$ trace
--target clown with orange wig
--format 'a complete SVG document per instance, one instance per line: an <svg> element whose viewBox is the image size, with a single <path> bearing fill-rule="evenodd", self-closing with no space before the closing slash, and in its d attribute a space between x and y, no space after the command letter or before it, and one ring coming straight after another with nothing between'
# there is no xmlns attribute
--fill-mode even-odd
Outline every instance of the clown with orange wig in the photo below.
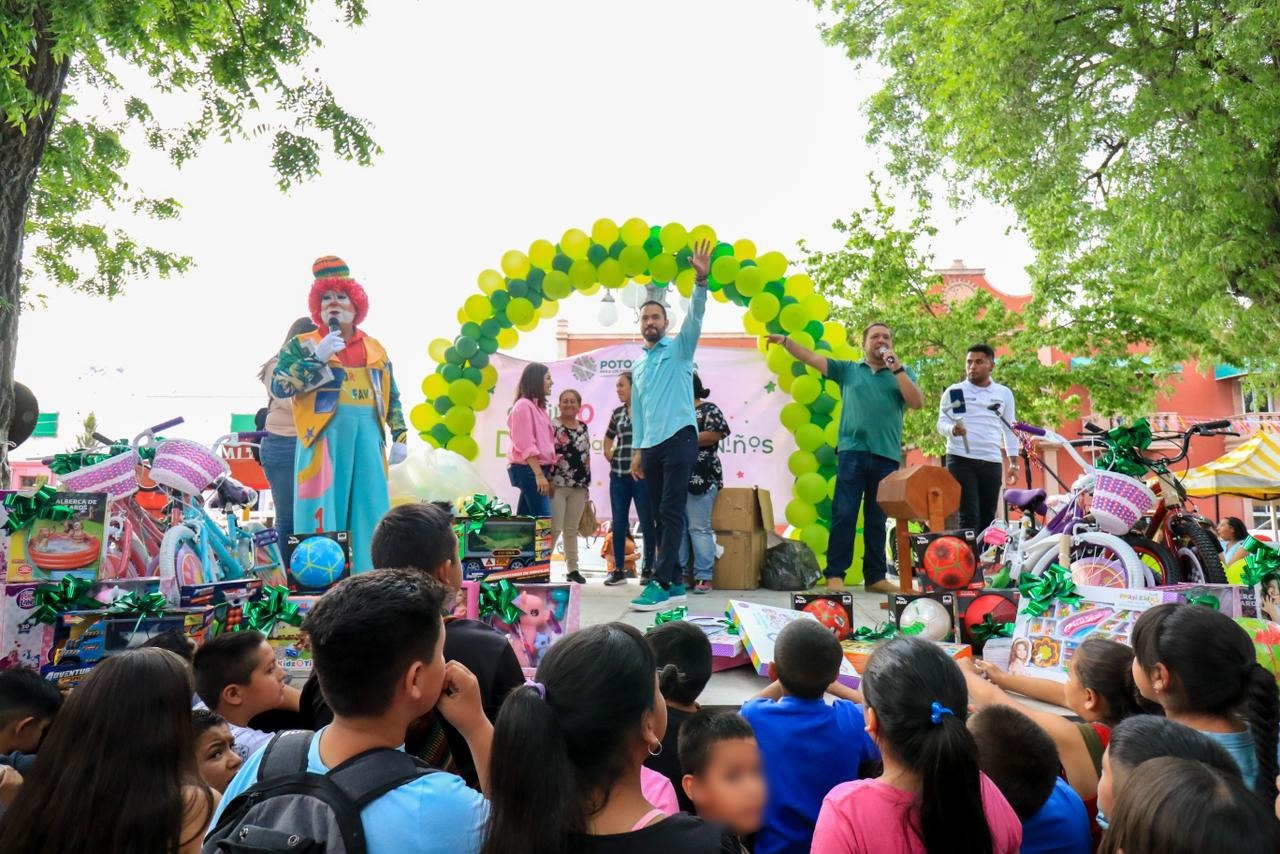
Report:
<svg viewBox="0 0 1280 854"><path fill-rule="evenodd" d="M370 547L373 530L388 508L386 433L391 435L390 463L399 463L406 455L406 426L390 361L382 344L357 328L367 315L369 298L361 285L352 279L344 261L328 255L313 263L314 282L309 293L310 314L318 329L290 340L280 352L271 387L276 397L293 399L293 413L298 435L296 458L295 530L299 533L344 530L350 532L354 573L372 569Z"/></svg>

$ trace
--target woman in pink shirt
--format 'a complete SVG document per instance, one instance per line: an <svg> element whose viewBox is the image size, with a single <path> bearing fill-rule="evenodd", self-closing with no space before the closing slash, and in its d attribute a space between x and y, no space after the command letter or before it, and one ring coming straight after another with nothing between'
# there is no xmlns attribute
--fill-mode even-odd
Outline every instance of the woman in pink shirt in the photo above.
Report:
<svg viewBox="0 0 1280 854"><path fill-rule="evenodd" d="M509 437L508 470L510 483L519 490L518 514L522 515L550 517L552 513L550 499L553 489L548 477L558 458L555 448L552 425L547 410L547 401L554 382L546 365L531 362L525 368L518 383L515 402L508 416Z"/></svg>
<svg viewBox="0 0 1280 854"><path fill-rule="evenodd" d="M968 696L965 679L955 662L936 645L915 637L901 637L879 647L871 656L862 683L867 729L882 753L884 769L878 778L848 782L835 787L826 797L817 821L811 851L819 854L1018 854L1022 839L1021 821L996 787L978 768L976 743L966 726Z"/></svg>

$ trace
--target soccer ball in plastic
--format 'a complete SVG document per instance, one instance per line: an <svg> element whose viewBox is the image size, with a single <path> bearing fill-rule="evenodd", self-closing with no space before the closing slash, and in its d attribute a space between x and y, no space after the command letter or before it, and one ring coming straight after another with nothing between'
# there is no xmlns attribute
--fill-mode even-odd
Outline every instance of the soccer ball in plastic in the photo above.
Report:
<svg viewBox="0 0 1280 854"><path fill-rule="evenodd" d="M838 639L842 639L848 635L851 629L848 613L840 604L830 599L825 598L812 600L804 606L803 610L817 618L824 626L831 630Z"/></svg>
<svg viewBox="0 0 1280 854"><path fill-rule="evenodd" d="M953 633L951 621L951 614L945 606L936 600L927 598L919 598L911 601L903 608L898 619L898 629L903 630L921 625L921 629L915 630L922 639L933 641L948 641Z"/></svg>
<svg viewBox="0 0 1280 854"><path fill-rule="evenodd" d="M345 569L345 558L344 551L338 543L328 537L317 536L307 538L299 543L290 557L290 571L299 585L309 589L325 589L340 579Z"/></svg>
<svg viewBox="0 0 1280 854"><path fill-rule="evenodd" d="M1012 623L1016 620L1017 608L1014 603L1002 595L990 593L984 593L975 597L968 605L962 618L963 641L971 643L973 639L972 633L974 628L984 622L984 618L989 614L996 623Z"/></svg>
<svg viewBox="0 0 1280 854"><path fill-rule="evenodd" d="M922 560L922 567L926 575L935 586L943 589L954 590L966 587L972 581L976 568L976 558L972 549L961 539L951 536L943 536L931 541L925 550Z"/></svg>

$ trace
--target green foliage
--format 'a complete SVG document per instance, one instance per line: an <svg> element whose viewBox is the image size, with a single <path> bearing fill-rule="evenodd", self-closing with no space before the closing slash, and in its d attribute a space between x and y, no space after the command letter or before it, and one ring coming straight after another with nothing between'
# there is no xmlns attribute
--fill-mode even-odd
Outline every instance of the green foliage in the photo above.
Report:
<svg viewBox="0 0 1280 854"><path fill-rule="evenodd" d="M129 129L140 129L149 147L163 151L179 166L194 157L206 140L271 139L271 162L282 190L319 174L323 150L366 165L378 151L366 122L345 112L327 86L304 64L320 41L308 24L316 2L293 0L130 0L17 0L8 4L0 25L0 101L4 111L0 134L26 133L39 122L53 122L51 136L43 152L25 223L29 260L24 285L37 270L52 283L111 297L132 277L183 272L192 259L135 242L124 230L103 225L106 212L122 209L159 220L176 217L181 209L176 199L151 197L129 184L124 175L131 155L123 141ZM142 72L161 95L180 92L199 99L192 119L171 128L161 124L149 104L120 78ZM30 77L42 49L71 64L66 91L57 103L34 93ZM363 0L333 0L348 25L359 25L367 14Z"/></svg>
<svg viewBox="0 0 1280 854"><path fill-rule="evenodd" d="M957 199L977 193L1013 206L1037 254L1032 282L1039 314L1058 327L1054 342L1075 353L1098 341L1148 340L1156 364L1197 357L1235 362L1275 352L1274 336L1280 305L1280 4L1255 0L1130 0L1116 4L1047 0L1018 4L990 0L814 0L828 15L823 35L857 62L873 61L887 71L883 88L870 100L871 139L888 147L892 171L925 197L924 180L940 173Z"/></svg>
<svg viewBox="0 0 1280 854"><path fill-rule="evenodd" d="M894 330L894 347L901 359L915 370L926 401L923 409L906 413L903 443L935 456L942 453L946 441L936 432L937 403L945 387L963 378L965 351L975 343L988 342L999 354L995 377L1014 392L1019 420L1053 426L1080 415L1082 390L1089 393L1092 409L1105 415L1146 413L1153 403L1157 385L1146 362L1127 352L1123 341L1115 345L1088 337L1096 358L1073 369L1061 361L1046 364L1040 350L1057 345L1063 331L1049 326L1033 305L1017 313L983 289L966 299L944 300L941 277L931 271L931 259L918 252L917 245L934 234L922 205L904 228L894 225L898 215L873 187L873 204L833 226L846 238L843 247L833 252L815 252L801 244L811 278L832 304L832 318L843 323L855 338L872 321L886 323Z"/></svg>
<svg viewBox="0 0 1280 854"><path fill-rule="evenodd" d="M96 447L99 444L94 435L98 428L96 414L91 410L86 416L82 424L82 431L77 437L75 447L68 450L84 449Z"/></svg>

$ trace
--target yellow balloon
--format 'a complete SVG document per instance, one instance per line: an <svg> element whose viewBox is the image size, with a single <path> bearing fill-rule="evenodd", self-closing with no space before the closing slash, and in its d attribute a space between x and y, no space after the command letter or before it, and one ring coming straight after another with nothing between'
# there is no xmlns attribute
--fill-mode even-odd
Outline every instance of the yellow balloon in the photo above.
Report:
<svg viewBox="0 0 1280 854"><path fill-rule="evenodd" d="M689 235L685 228L679 223L669 223L660 230L660 240L665 251L674 255L688 246Z"/></svg>
<svg viewBox="0 0 1280 854"><path fill-rule="evenodd" d="M677 290L683 297L690 298L692 295L692 290L694 286L696 275L695 271L691 268L679 272L675 281Z"/></svg>
<svg viewBox="0 0 1280 854"><path fill-rule="evenodd" d="M629 246L642 246L649 236L649 226L643 219L631 218L624 223L620 231L623 242Z"/></svg>
<svg viewBox="0 0 1280 854"><path fill-rule="evenodd" d="M498 378L498 372L496 367L490 364L481 369L482 380L480 385L482 390L492 390L496 385ZM476 406L476 410L483 407ZM500 333L499 338L502 338Z"/></svg>
<svg viewBox="0 0 1280 854"><path fill-rule="evenodd" d="M507 317L518 327L528 323L535 318L535 311L533 305L528 299L522 298L512 298L508 304L507 309Z"/></svg>
<svg viewBox="0 0 1280 854"><path fill-rule="evenodd" d="M749 298L761 292L765 283L763 275L757 266L740 267L735 282L735 286L740 293Z"/></svg>
<svg viewBox="0 0 1280 854"><path fill-rule="evenodd" d="M585 259L592 240L586 233L579 229L569 229L563 235L560 242L560 247L566 256L573 260Z"/></svg>
<svg viewBox="0 0 1280 854"><path fill-rule="evenodd" d="M598 278L600 283L607 287L614 288L621 286L626 277L619 261L612 258L606 258L600 265L598 269Z"/></svg>
<svg viewBox="0 0 1280 854"><path fill-rule="evenodd" d="M821 322L825 321L830 314L830 305L826 299L820 294L815 293L803 298L801 302L811 319Z"/></svg>
<svg viewBox="0 0 1280 854"><path fill-rule="evenodd" d="M473 409L478 412L487 408L490 402L491 396L488 391L483 389L477 392L473 405Z"/></svg>
<svg viewBox="0 0 1280 854"><path fill-rule="evenodd" d="M744 312L743 317L743 326L745 331L751 335L764 336L767 331L764 323L760 321L749 312Z"/></svg>
<svg viewBox="0 0 1280 854"><path fill-rule="evenodd" d="M834 346L838 344L847 344L847 335L844 328L840 323L833 321L827 321L823 323L823 339Z"/></svg>
<svg viewBox="0 0 1280 854"><path fill-rule="evenodd" d="M528 256L532 265L543 270L550 270L555 254L555 246L546 240L538 239L530 245Z"/></svg>
<svg viewBox="0 0 1280 854"><path fill-rule="evenodd" d="M767 354L769 346L768 338L764 336L759 336L756 340L756 347L760 353ZM744 313L744 318L751 317L749 313Z"/></svg>
<svg viewBox="0 0 1280 854"><path fill-rule="evenodd" d="M470 436L462 435L464 436L455 436L447 443L447 450L455 452L469 460L473 460L477 458L479 451L478 443Z"/></svg>
<svg viewBox="0 0 1280 854"><path fill-rule="evenodd" d="M432 341L428 347L428 353L431 359L438 363L445 361L445 351L451 346L451 342L446 339L438 338Z"/></svg>
<svg viewBox="0 0 1280 854"><path fill-rule="evenodd" d="M555 317L558 311L558 302L554 300L546 299L538 306L536 311L539 317L543 319L549 319Z"/></svg>
<svg viewBox="0 0 1280 854"><path fill-rule="evenodd" d="M741 260L754 260L756 256L756 245L750 240L745 238L734 242L733 246L734 250L734 256Z"/></svg>
<svg viewBox="0 0 1280 854"><path fill-rule="evenodd" d="M791 339L805 348L812 350L816 343L812 337L808 333L801 330L790 335Z"/></svg>
<svg viewBox="0 0 1280 854"><path fill-rule="evenodd" d="M488 297L478 294L473 294L466 299L464 303L464 310L471 321L479 323L490 318L493 314L492 305Z"/></svg>
<svg viewBox="0 0 1280 854"><path fill-rule="evenodd" d="M508 328L501 329L497 336L497 340L501 349L510 349L517 345L519 337L518 333L514 329Z"/></svg>
<svg viewBox="0 0 1280 854"><path fill-rule="evenodd" d="M718 302L725 303L729 302L728 294L722 289L716 291L712 291L711 295L714 300Z"/></svg>
<svg viewBox="0 0 1280 854"><path fill-rule="evenodd" d="M535 317L526 323L516 325L516 328L523 332L531 332L535 330L538 324L538 319L535 312Z"/></svg>
<svg viewBox="0 0 1280 854"><path fill-rule="evenodd" d="M785 282L784 290L786 295L794 297L798 300L802 300L814 292L814 284L809 276L803 273L799 273L788 277Z"/></svg>
<svg viewBox="0 0 1280 854"><path fill-rule="evenodd" d="M767 282L775 281L785 276L788 261L781 253L775 251L766 253L756 259L759 266Z"/></svg>
<svg viewBox="0 0 1280 854"><path fill-rule="evenodd" d="M432 405L425 403L421 403L412 408L410 415L410 421L414 428L420 431L427 431L440 422L440 416Z"/></svg>
<svg viewBox="0 0 1280 854"><path fill-rule="evenodd" d="M610 218L601 218L595 222L592 228L591 235L594 242L602 245L607 249L619 238L619 228Z"/></svg>
<svg viewBox="0 0 1280 854"><path fill-rule="evenodd" d="M580 259L572 262L568 275L569 280L573 286L582 292L597 280L597 270L588 260Z"/></svg>
<svg viewBox="0 0 1280 854"><path fill-rule="evenodd" d="M470 319L467 315L464 309L460 308L456 313L456 318L459 325L466 323L470 321Z"/></svg>
<svg viewBox="0 0 1280 854"><path fill-rule="evenodd" d="M788 371L778 375L777 380L776 380L779 387L783 392L790 394L792 390L792 385L795 379L795 377Z"/></svg>
<svg viewBox="0 0 1280 854"><path fill-rule="evenodd" d="M503 255L501 262L502 271L511 279L522 279L527 275L530 269L529 257L519 250L510 250Z"/></svg>
<svg viewBox="0 0 1280 854"><path fill-rule="evenodd" d="M440 373L432 373L423 380L422 389L425 397L429 399L433 399L447 395L448 391L448 382Z"/></svg>
<svg viewBox="0 0 1280 854"><path fill-rule="evenodd" d="M505 281L501 273L492 269L486 269L481 272L478 277L478 285L484 294L489 295L504 286Z"/></svg>
<svg viewBox="0 0 1280 854"><path fill-rule="evenodd" d="M598 282L593 282L587 287L581 290L584 295L591 296L600 292L602 285Z"/></svg>
<svg viewBox="0 0 1280 854"><path fill-rule="evenodd" d="M709 242L714 246L717 242L716 233L709 225L700 225L693 228L689 234L689 246L691 247L702 242Z"/></svg>

